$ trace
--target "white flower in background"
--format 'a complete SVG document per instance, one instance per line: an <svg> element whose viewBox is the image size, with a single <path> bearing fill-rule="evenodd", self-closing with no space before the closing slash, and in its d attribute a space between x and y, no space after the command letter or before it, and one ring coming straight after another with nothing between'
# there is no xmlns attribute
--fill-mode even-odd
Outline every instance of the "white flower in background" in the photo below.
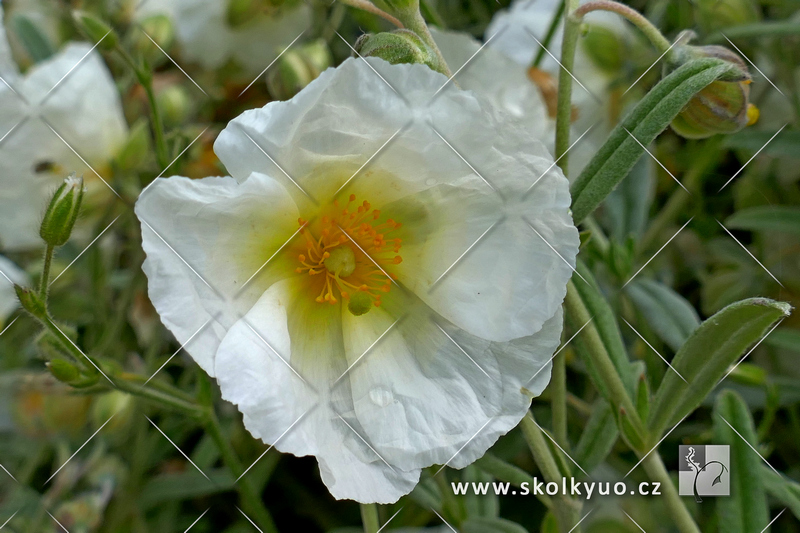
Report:
<svg viewBox="0 0 800 533"><path fill-rule="evenodd" d="M11 261L0 254L0 330L5 327L6 318L12 312L19 307L19 303L14 288L13 284L26 285L28 280L26 274Z"/></svg>
<svg viewBox="0 0 800 533"><path fill-rule="evenodd" d="M583 42L579 40L572 73L580 83L573 82L572 101L576 114L573 124L573 141L594 125L592 129L570 153L570 177L574 178L604 141L614 124L613 116L615 108L611 100L611 87L619 74L600 67ZM485 32L486 39L490 40L487 46L501 52L528 71L541 48L537 41L544 43L547 32L560 4L560 0L515 0L509 9L497 13ZM561 44L563 36L563 21L546 48L552 55L545 52L538 71L533 71L531 75L540 86L552 84L552 91L556 90L560 68L559 64L552 56L561 60ZM622 41L632 38L633 31L618 14L595 11L588 14L584 19L587 24L604 29ZM555 94L553 91L548 99L551 118L555 118Z"/></svg>
<svg viewBox="0 0 800 533"><path fill-rule="evenodd" d="M451 71L458 72L455 80L462 89L474 91L490 102L496 108L502 110L518 120L531 136L548 146L552 150L554 134L554 122L548 115L547 107L537 86L531 82L526 73L518 64L498 50L487 47L480 51L481 43L469 34L431 28L432 35Z"/></svg>
<svg viewBox="0 0 800 533"><path fill-rule="evenodd" d="M203 369L218 380L224 398L237 405L251 434L287 453L317 456L323 480L335 497L370 502L392 502L413 489L423 468L436 463L461 468L481 457L497 438L514 427L549 380L549 360L558 344L562 325L561 306L579 238L570 218L568 184L543 146L476 94L449 86L437 94L447 79L423 65L394 65L372 57L368 63L382 74L380 78L359 58L328 70L291 100L244 112L220 134L214 149L233 177L192 180L180 177L157 180L138 200L150 297L167 327ZM452 150L466 156L472 169Z"/></svg>
<svg viewBox="0 0 800 533"><path fill-rule="evenodd" d="M264 12L248 22L232 26L228 20L228 5L233 0L145 0L138 9L136 15L138 19L157 14L167 15L172 19L183 57L208 69L217 69L232 58L248 71L256 74L262 72L281 51L311 25L311 8L303 0L293 0L294 5L283 6L275 14L267 14L268 2L264 2Z"/></svg>
<svg viewBox="0 0 800 533"><path fill-rule="evenodd" d="M107 164L126 139L127 129L117 88L101 56L86 43L71 43L51 58L35 65L22 75L8 55L0 59L0 76L7 83L0 83L0 206L0 249L15 250L35 248L43 245L38 233L40 219L50 195L71 171L84 175L90 195L109 192L107 188L72 150L73 149L106 179ZM0 51L8 50L6 40L2 39Z"/></svg>

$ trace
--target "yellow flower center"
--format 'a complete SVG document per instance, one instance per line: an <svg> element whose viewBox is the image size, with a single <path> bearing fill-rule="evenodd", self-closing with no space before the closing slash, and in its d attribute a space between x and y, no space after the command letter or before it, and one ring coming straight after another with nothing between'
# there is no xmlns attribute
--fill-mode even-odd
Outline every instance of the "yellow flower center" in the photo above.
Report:
<svg viewBox="0 0 800 533"><path fill-rule="evenodd" d="M392 219L380 222L380 211L372 208L367 200L355 205L355 195L350 195L347 205L343 207L337 200L318 221L310 223L302 218L298 219L304 239L304 251L297 256L301 266L296 271L319 279L319 292L315 299L319 303L335 304L341 299L348 301L348 309L355 315L365 314L372 306L381 306L381 295L390 291L394 275L386 271L386 266L400 264L402 259L399 254L402 239L389 236L402 225Z"/></svg>

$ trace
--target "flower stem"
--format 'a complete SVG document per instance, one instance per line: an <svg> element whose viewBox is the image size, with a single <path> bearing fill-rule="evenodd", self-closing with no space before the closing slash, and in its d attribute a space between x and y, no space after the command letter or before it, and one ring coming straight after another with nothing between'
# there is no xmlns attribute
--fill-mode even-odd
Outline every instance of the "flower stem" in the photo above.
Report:
<svg viewBox="0 0 800 533"><path fill-rule="evenodd" d="M138 65L131 55L121 46L117 46L116 50L125 63L131 68L137 79L144 89L146 94L151 111L151 123L153 131L156 151L157 162L162 168L166 168L169 164L168 150L166 142L163 120L154 92L152 80L152 72L146 71Z"/></svg>
<svg viewBox="0 0 800 533"><path fill-rule="evenodd" d="M434 40L426 23L418 7L412 7L397 13L406 28L417 34L435 53L440 67L439 71L449 78L453 76L442 54Z"/></svg>
<svg viewBox="0 0 800 533"><path fill-rule="evenodd" d="M581 5L572 15L578 20L582 19L584 15L592 11L601 10L614 12L625 18L639 28L642 32L660 52L664 53L671 48L671 44L649 20L637 11L623 4L610 0L595 0Z"/></svg>
<svg viewBox="0 0 800 533"><path fill-rule="evenodd" d="M542 42L542 45L539 49L532 64L533 67L539 67L545 56L547 48L550 44L563 17L566 0L562 0L553 18Z"/></svg>
<svg viewBox="0 0 800 533"><path fill-rule="evenodd" d="M201 391L199 395L204 401L205 405L204 428L215 443L221 455L223 462L237 481L235 485L245 511L261 527L265 533L278 533L278 529L265 505L247 478L241 479L245 471L243 466L230 442L223 433L219 420L214 409L212 397L210 393L210 384L208 376L200 370L199 375Z"/></svg>
<svg viewBox="0 0 800 533"><path fill-rule="evenodd" d="M380 527L377 504L360 504L360 508L363 526L365 533L376 533L379 531Z"/></svg>
<svg viewBox="0 0 800 533"><path fill-rule="evenodd" d="M376 15L388 21L399 28L403 28L404 26L402 22L392 15L381 9L368 0L339 0L344 4L354 8L363 10Z"/></svg>
<svg viewBox="0 0 800 533"><path fill-rule="evenodd" d="M45 251L43 268L39 288L39 295L46 306L48 292L50 273L52 261L54 253L54 246L49 244L48 244Z"/></svg>
<svg viewBox="0 0 800 533"><path fill-rule="evenodd" d="M660 482L666 501L667 506L670 510L674 521L681 533L700 533L700 530L684 504L675 487L666 469L660 456L656 450L645 457L642 464L651 480Z"/></svg>
<svg viewBox="0 0 800 533"><path fill-rule="evenodd" d="M544 433L535 421L530 410L522 420L520 426L535 461L546 481L559 483L564 476L545 439ZM560 495L552 498L552 510L557 519L560 531L564 533L580 533L580 513L582 506L581 502L564 495Z"/></svg>
<svg viewBox="0 0 800 533"><path fill-rule="evenodd" d="M553 361L552 375L550 384L551 394L551 407L553 422L553 429L554 437L564 449L568 446L567 433L566 379L566 354L563 349L561 353L556 355Z"/></svg>
<svg viewBox="0 0 800 533"><path fill-rule="evenodd" d="M570 143L570 123L572 112L571 100L572 90L572 81L571 72L574 65L575 53L580 30L580 19L572 16L579 4L579 0L566 0L565 7L568 14L566 18L562 43L561 64L562 68L559 73L556 121L555 158L564 174L568 175L568 158L567 153Z"/></svg>

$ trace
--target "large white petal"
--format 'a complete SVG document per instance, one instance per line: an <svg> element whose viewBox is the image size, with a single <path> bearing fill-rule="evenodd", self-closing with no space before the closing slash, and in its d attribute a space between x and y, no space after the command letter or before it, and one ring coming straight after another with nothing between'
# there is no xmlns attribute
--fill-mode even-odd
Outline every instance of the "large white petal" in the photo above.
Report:
<svg viewBox="0 0 800 533"><path fill-rule="evenodd" d="M549 381L551 357L559 343L562 324L560 308L537 334L505 343L490 342L460 330L423 305L398 316L397 312L371 312L363 317L344 316L345 345L352 368L348 375L356 414L372 446L390 463L404 469L425 467L434 464L447 464L456 468L464 467L483 455L496 440L518 424L530 405L530 396L522 391L523 386L533 395L539 395Z"/></svg>
<svg viewBox="0 0 800 533"><path fill-rule="evenodd" d="M336 498L381 503L393 502L412 490L419 478L419 469L405 470L385 462L368 443L359 420L354 416L348 381L342 380L338 389L332 392L330 386L347 369L342 336L341 306L315 303L302 277L274 283L245 316L232 326L220 345L217 355L215 372L224 398L234 403L243 414L245 426L254 436L274 445L279 450L300 456L315 455L319 462L322 479Z"/></svg>
<svg viewBox="0 0 800 533"><path fill-rule="evenodd" d="M267 176L255 174L241 186L230 177L193 180L184 177L160 178L141 195L136 205L136 214L142 222L143 247L147 255L143 268L148 277L150 297L164 323L181 344L192 338L186 349L205 371L214 376L213 359L220 342L230 326L246 312L270 283L284 275L284 256L278 252L297 229L297 209L282 186ZM196 333L207 322L208 326Z"/></svg>

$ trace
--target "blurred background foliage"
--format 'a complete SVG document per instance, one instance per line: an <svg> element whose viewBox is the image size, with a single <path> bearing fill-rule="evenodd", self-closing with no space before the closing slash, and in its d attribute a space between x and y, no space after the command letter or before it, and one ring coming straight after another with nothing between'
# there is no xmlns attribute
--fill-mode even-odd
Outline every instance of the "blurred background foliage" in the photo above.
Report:
<svg viewBox="0 0 800 533"><path fill-rule="evenodd" d="M580 253L617 315L630 356L644 366L650 390L655 390L668 368L654 351L670 359L700 322L734 301L760 295L800 305L800 4L795 0L656 0L628 2L671 38L685 28L697 31L699 43L727 43L724 33L780 90L755 71L751 97L762 113L759 123L733 135L688 142L667 130L650 149L660 165L646 155L582 229L591 232ZM79 392L55 380L44 368L47 346L34 320L18 311L6 320L0 342L0 461L17 480L0 473L0 523L9 531L41 532L60 531L47 512L64 521L70 532L181 531L243 533L254 529L238 509L233 479L208 435L193 421L135 397L98 387ZM228 121L245 110L291 96L327 64L337 64L352 54L337 32L352 44L361 33L389 30L387 22L335 2L312 2L313 23L301 52L288 54L241 98L237 97L253 78L232 62L212 71L184 61L168 20L148 20L150 33L208 94L204 94L156 47L135 30L130 13L133 2L95 0L2 2L15 57L23 70L51 56L64 42L83 39L70 14L79 8L111 23L128 48L145 57L153 70L156 97L163 111L170 155L187 151L170 169L170 173L199 177L224 174L212 150L213 139ZM148 100L130 69L113 53L105 58L118 86L132 135L111 166L114 186L124 192L122 200L109 200L93 222L92 236L120 217L111 231L79 257L86 243L70 242L57 254L54 273L79 260L51 288L52 315L67 318L80 345L133 374L149 375L179 348L147 300L138 225L129 206L144 184L160 173L147 127ZM737 448L743 444L720 428L713 411L723 409L783 478L755 459L761 477L753 480L773 517L786 508L771 529L788 533L800 531L800 468L800 316L796 312L771 333L658 449L670 471L677 470L678 444L728 443ZM555 531L544 504L531 497L454 496L444 480L491 481L491 459L499 458L535 476L538 472L518 428L502 439L481 462L460 471L426 472L417 490L396 504L380 509L384 520L394 516L388 528L444 527L436 512L462 531ZM271 449L247 474L282 531L361 531L358 504L333 500L319 480L315 459L284 456ZM580 448L582 431L600 418L598 396L581 362L567 345L569 434L594 479L617 480L636 463L636 456L613 434L602 448ZM586 532L638 532L627 512L649 533L674 530L660 497L626 497L591 500L592 515L581 525ZM429 23L481 37L493 14L508 7L508 0L428 0L422 10ZM649 50L619 51L612 57L620 105L616 116L624 111L623 91L644 75L629 100L659 81L659 69L645 70L658 57ZM235 407L215 400L224 431L245 464L251 464L268 448L245 431ZM182 352L156 378L187 392L199 386L197 366ZM704 532L723 530L726 502L689 504ZM42 266L39 253L7 254L35 280ZM551 426L548 390L532 407L542 426ZM141 414L145 413L209 476L206 480ZM633 471L632 481L645 480L641 471ZM49 482L56 468L75 455ZM689 192L680 188L669 174L678 178Z"/></svg>

